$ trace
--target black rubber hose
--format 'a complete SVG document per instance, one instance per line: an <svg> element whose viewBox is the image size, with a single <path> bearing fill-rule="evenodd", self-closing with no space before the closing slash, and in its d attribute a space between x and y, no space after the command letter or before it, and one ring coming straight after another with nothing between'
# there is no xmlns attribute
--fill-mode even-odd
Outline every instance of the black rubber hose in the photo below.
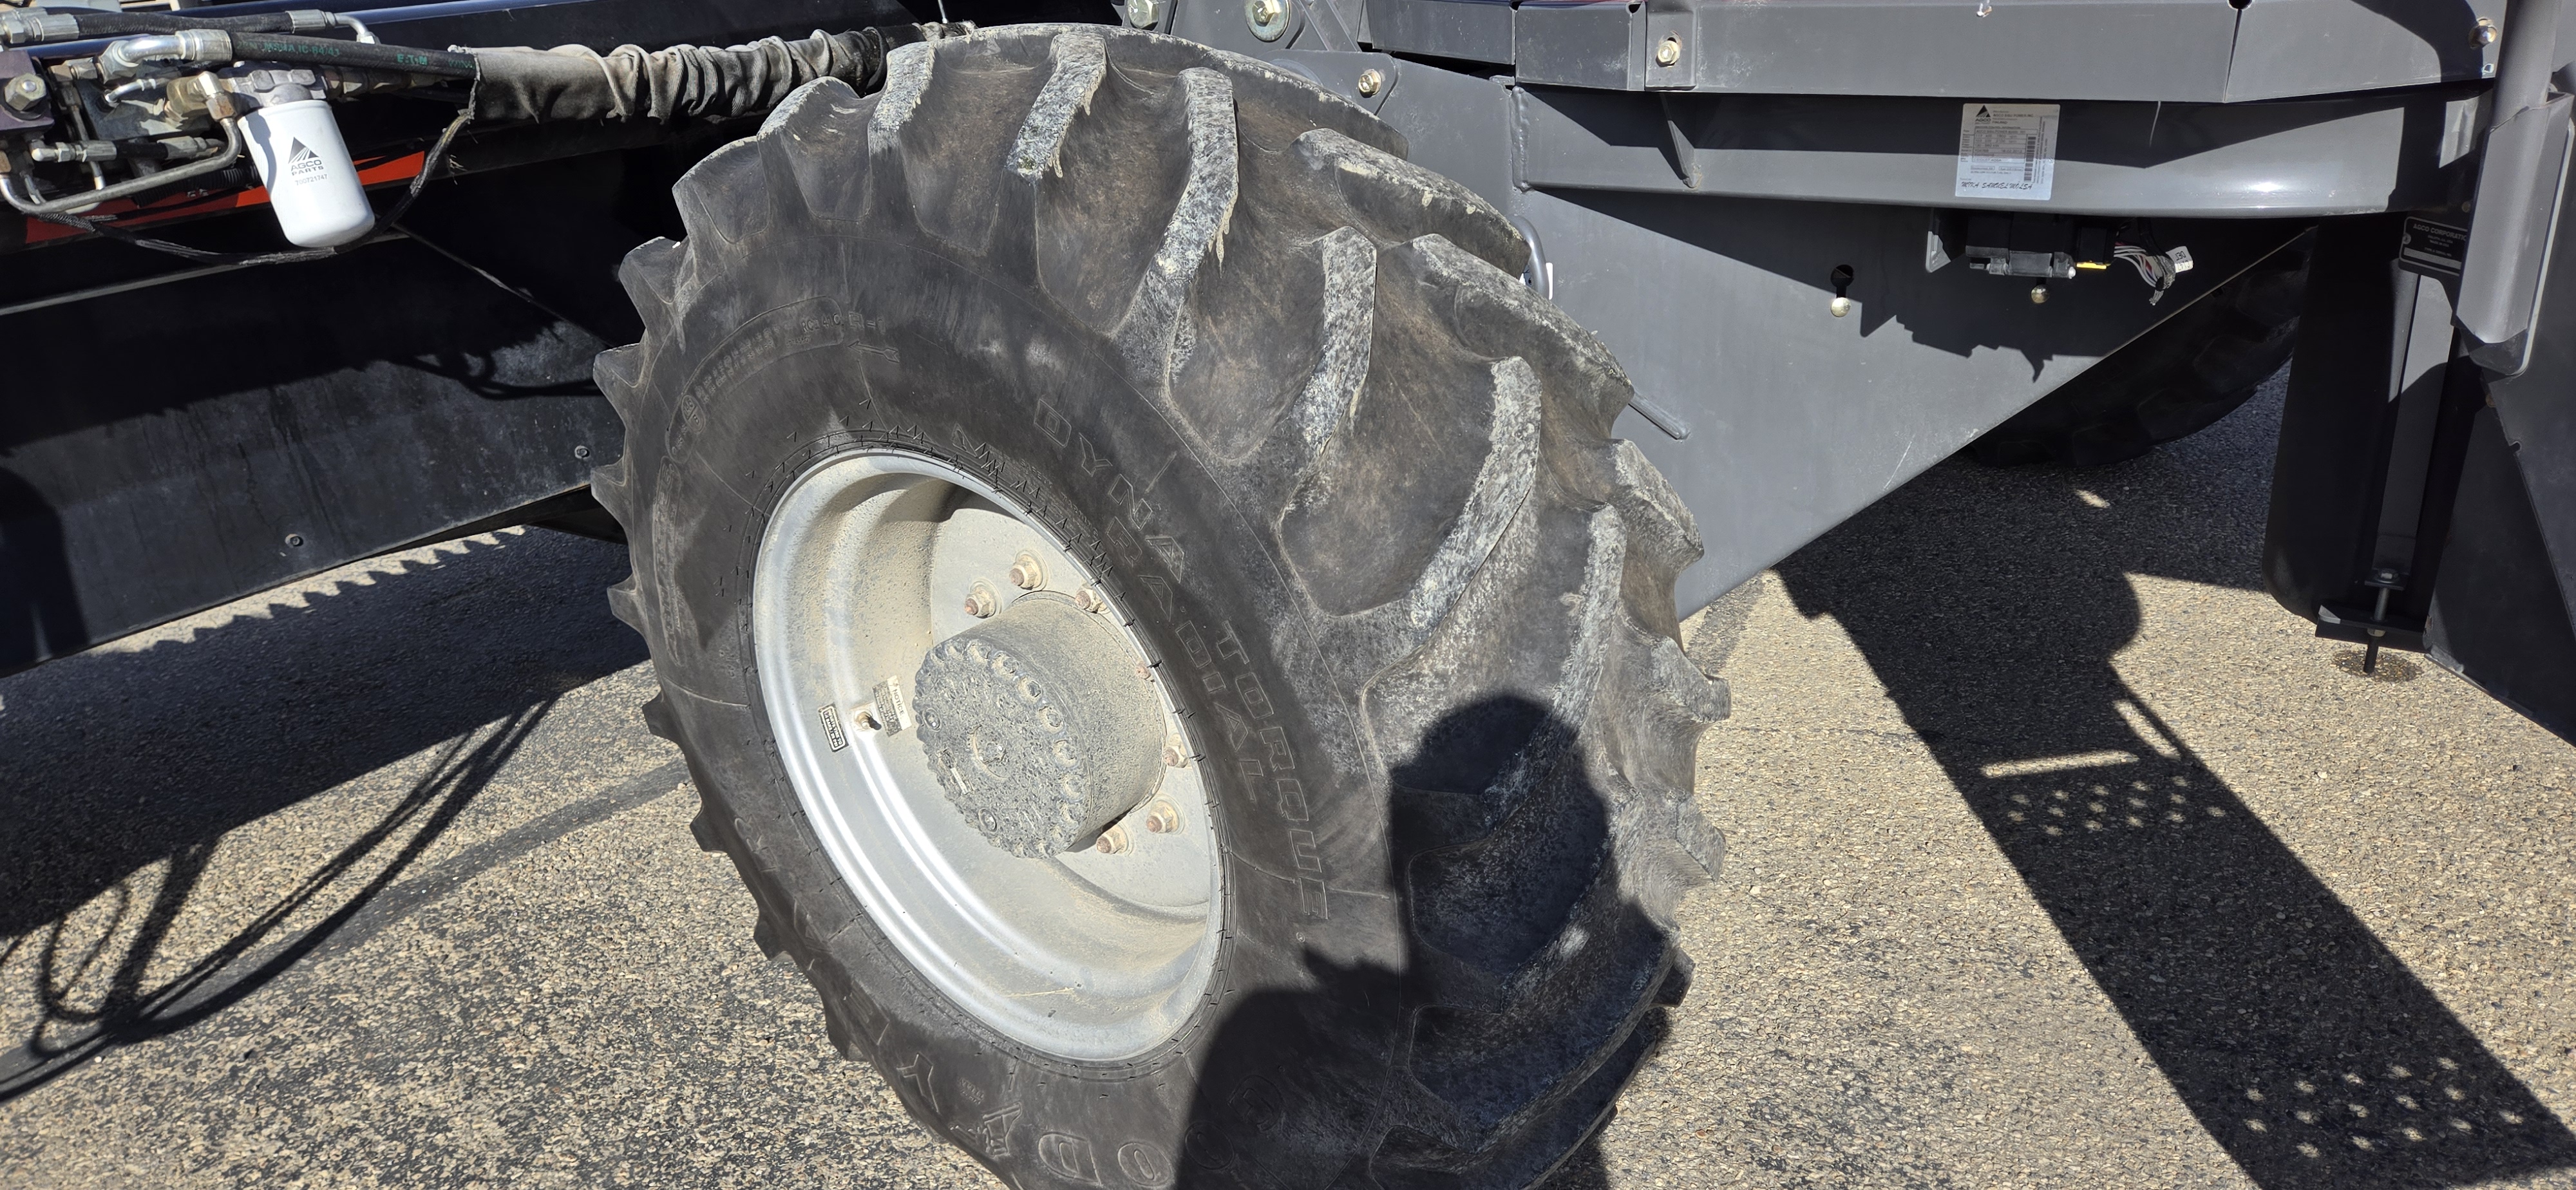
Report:
<svg viewBox="0 0 2576 1190"><path fill-rule="evenodd" d="M280 34L234 32L231 39L235 60L355 67L463 79L474 79L478 73L477 59L471 54Z"/></svg>
<svg viewBox="0 0 2576 1190"><path fill-rule="evenodd" d="M199 28L221 29L236 34L259 32L289 32L295 27L290 13L284 11L236 16L199 17L170 13L110 12L91 10L49 10L50 15L72 15L82 38L109 37L157 33L170 33Z"/></svg>

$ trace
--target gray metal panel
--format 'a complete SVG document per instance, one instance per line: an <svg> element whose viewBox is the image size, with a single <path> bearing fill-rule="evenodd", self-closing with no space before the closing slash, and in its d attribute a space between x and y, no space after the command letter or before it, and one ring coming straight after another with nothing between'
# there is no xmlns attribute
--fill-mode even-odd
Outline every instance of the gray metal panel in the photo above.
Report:
<svg viewBox="0 0 2576 1190"><path fill-rule="evenodd" d="M1375 49L1500 64L1511 64L1514 53L1514 12L1508 0L1367 0L1368 23Z"/></svg>
<svg viewBox="0 0 2576 1190"><path fill-rule="evenodd" d="M1514 28L1516 72L1521 81L1613 90L1638 90L1645 62L1645 19L1634 4L1573 0L1566 2L1532 2L1519 7Z"/></svg>
<svg viewBox="0 0 2576 1190"><path fill-rule="evenodd" d="M1400 60L1378 116L1406 135L1410 160L1460 183L1508 213L1516 192L1513 171L1512 92L1494 81Z"/></svg>
<svg viewBox="0 0 2576 1190"><path fill-rule="evenodd" d="M2442 205L2452 192L2446 168L2477 143L2474 87L2307 102L2233 106L2071 102L2063 105L2053 197L2045 201L1954 197L1962 104L1956 101L1825 96L1642 96L1546 88L1521 91L1523 180L1537 186L2130 215L2327 215ZM1672 127L1687 136L1699 185L1692 191L1675 168Z"/></svg>
<svg viewBox="0 0 2576 1190"><path fill-rule="evenodd" d="M2134 276L2113 272L2055 284L2046 306L2030 303L2027 284L1951 268L1929 274L1921 267L1927 215L1922 209L1605 193L1532 193L1519 204L1553 266L1555 302L1612 349L1642 395L1679 414L1693 432L1677 442L1631 410L1618 425L1672 481L1697 519L1710 553L1680 579L1679 606L1692 611L1950 454L2287 238L2268 223L2231 222L2165 226L2167 242L2187 243L2204 264L2158 307ZM1838 320L1828 312L1834 266L1851 265L1856 312Z"/></svg>
<svg viewBox="0 0 2576 1190"><path fill-rule="evenodd" d="M2479 79L2492 76L2500 44L2477 45L2477 21L2484 18L2503 24L2506 0L2255 0L2242 15L2224 95L2228 100L2255 100Z"/></svg>
<svg viewBox="0 0 2576 1190"><path fill-rule="evenodd" d="M1261 55L1264 61L1308 78L1365 110L1376 113L1390 96L1390 89L1382 86L1375 96L1361 96L1357 84L1362 73L1373 69L1379 71L1381 79L1395 79L1401 70L1397 59L1378 54L1291 50L1270 50Z"/></svg>
<svg viewBox="0 0 2576 1190"><path fill-rule="evenodd" d="M2224 97L2239 13L2227 0L1990 0L1981 16L1979 0L1798 0L1788 3L1697 0L1695 85L1704 90L1796 94L1949 96L1985 99L2108 99L2216 101Z"/></svg>
<svg viewBox="0 0 2576 1190"><path fill-rule="evenodd" d="M2520 372L2526 363L2544 268L2552 251L2568 168L2571 108L2576 108L2576 97L2561 95L2542 106L2522 109L2491 133L2481 172L2476 209L2459 286L2458 324L2484 345L2471 354L2483 366L2506 375Z"/></svg>

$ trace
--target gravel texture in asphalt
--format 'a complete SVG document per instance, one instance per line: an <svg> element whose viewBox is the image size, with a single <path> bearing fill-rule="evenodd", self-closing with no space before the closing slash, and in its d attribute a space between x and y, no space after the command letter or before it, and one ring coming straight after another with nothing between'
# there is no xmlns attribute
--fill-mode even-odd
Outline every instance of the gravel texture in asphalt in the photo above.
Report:
<svg viewBox="0 0 2576 1190"><path fill-rule="evenodd" d="M2576 752L2444 671L2402 654L2364 678L2353 647L2314 640L2256 581L2277 389L2210 431L2130 464L2089 472L1943 465L1787 561L1724 607L1744 628L1726 669L1736 710L1701 746L1701 805L1731 842L1726 872L1685 903L1679 927L1698 974L1608 1127L1553 1180L1557 1190L1674 1186L2576 1186ZM690 842L694 798L676 754L636 719L653 683L636 637L609 619L599 590L625 573L621 549L533 532L502 534L360 564L0 682L0 1186L995 1186L961 1154L914 1126L873 1071L833 1055L810 991L751 944L752 907L726 862Z"/></svg>

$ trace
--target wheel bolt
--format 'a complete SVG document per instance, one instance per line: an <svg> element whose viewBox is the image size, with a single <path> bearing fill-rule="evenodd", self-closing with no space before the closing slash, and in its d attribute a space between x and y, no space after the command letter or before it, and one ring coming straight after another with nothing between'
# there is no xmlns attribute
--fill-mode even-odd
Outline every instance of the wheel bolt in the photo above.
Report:
<svg viewBox="0 0 2576 1190"><path fill-rule="evenodd" d="M1037 558L1029 552L1021 552L1009 572L1008 577L1015 586L1023 590L1036 590L1043 585L1043 570Z"/></svg>
<svg viewBox="0 0 2576 1190"><path fill-rule="evenodd" d="M978 618L988 618L995 614L998 609L998 602L992 589L979 580L977 581L963 603L964 610L970 615Z"/></svg>
<svg viewBox="0 0 2576 1190"><path fill-rule="evenodd" d="M1122 825L1112 825L1098 837L1093 848L1096 852L1104 854L1118 854L1126 852L1131 846L1129 838Z"/></svg>
<svg viewBox="0 0 2576 1190"><path fill-rule="evenodd" d="M1175 768L1187 767L1190 756L1182 740L1176 736L1168 739L1162 750L1162 760L1167 766Z"/></svg>
<svg viewBox="0 0 2576 1190"><path fill-rule="evenodd" d="M1169 834L1180 830L1180 820L1177 808L1167 800L1157 798L1149 806L1144 825L1149 832L1159 834Z"/></svg>
<svg viewBox="0 0 2576 1190"><path fill-rule="evenodd" d="M1085 585L1076 592L1074 599L1075 605L1085 612L1096 614L1106 611L1107 606L1105 599L1092 587Z"/></svg>

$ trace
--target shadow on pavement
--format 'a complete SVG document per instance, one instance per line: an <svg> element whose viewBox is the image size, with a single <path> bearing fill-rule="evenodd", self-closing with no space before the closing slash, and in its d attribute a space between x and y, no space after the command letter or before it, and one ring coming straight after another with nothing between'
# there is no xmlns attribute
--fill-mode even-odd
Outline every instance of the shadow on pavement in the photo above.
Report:
<svg viewBox="0 0 2576 1190"><path fill-rule="evenodd" d="M1985 470L1959 460L1940 466L1780 565L1777 571L1801 614L1833 616L2186 1105L2248 1175L2266 1188L2456 1186L2576 1164L2576 1139L2171 730L2111 663L2139 632L2142 610L2128 576L2147 573L2257 589L2262 503L2235 490L2264 486L2269 432L2252 435L2267 440L2218 458L2167 448L2146 459L2102 470ZM2270 417L2268 401L2238 417Z"/></svg>
<svg viewBox="0 0 2576 1190"><path fill-rule="evenodd" d="M326 943L409 869L519 749L563 692L643 660L641 641L609 618L599 591L625 571L622 549L536 533L462 545L466 556L400 564L291 603L132 651L96 650L0 683L0 971L32 971L37 1019L10 1023L16 1048L0 1054L0 1102L27 1092L102 1049L175 1031L245 996ZM426 751L424 770L379 818L298 879L229 938L192 956L164 953L169 935L226 834L314 795Z"/></svg>

